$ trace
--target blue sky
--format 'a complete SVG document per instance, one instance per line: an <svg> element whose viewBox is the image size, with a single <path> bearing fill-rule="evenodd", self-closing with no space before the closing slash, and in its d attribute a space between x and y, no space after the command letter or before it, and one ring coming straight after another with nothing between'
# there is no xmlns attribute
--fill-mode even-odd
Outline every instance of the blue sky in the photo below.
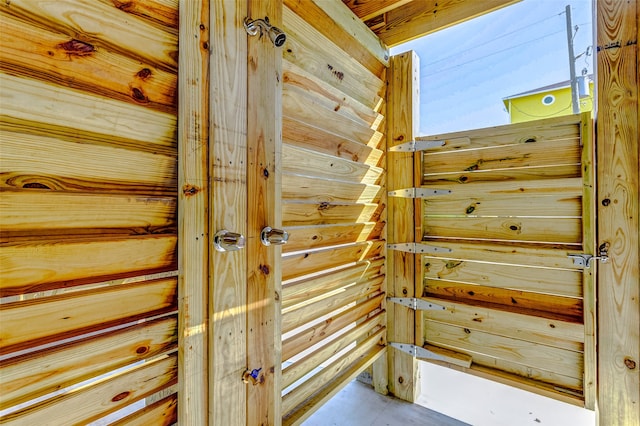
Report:
<svg viewBox="0 0 640 426"><path fill-rule="evenodd" d="M499 125L508 123L508 115L502 102L503 97L570 79L566 30L565 5L571 5L573 26L578 25L579 29L574 37L574 51L576 56L585 51L587 47L593 44L591 0L525 0L516 4L396 47L391 50L392 55L413 49L420 57L420 135L429 135ZM576 60L576 71L579 76L585 66L589 73L593 72L594 57L584 55Z"/></svg>

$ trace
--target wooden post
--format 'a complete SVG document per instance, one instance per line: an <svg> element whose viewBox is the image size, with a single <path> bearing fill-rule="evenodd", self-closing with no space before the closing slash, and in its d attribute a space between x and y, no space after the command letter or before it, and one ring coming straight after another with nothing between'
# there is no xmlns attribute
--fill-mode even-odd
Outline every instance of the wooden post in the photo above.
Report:
<svg viewBox="0 0 640 426"><path fill-rule="evenodd" d="M254 36L248 38L248 85L247 112L248 116L247 157L248 212L247 251L247 366L250 370L261 368L257 385L249 384L247 398L247 425L280 425L282 420L281 405L281 304L281 249L278 245L266 246L261 243L260 232L267 226L278 229L282 228L281 200L282 90L282 48L274 45L265 33L262 37ZM282 0L249 0L249 18L254 19L268 17L272 25L282 28Z"/></svg>
<svg viewBox="0 0 640 426"><path fill-rule="evenodd" d="M387 94L387 147L391 147L414 139L418 121L419 64L417 55L412 51L391 58L390 66L387 72L388 81ZM390 393L400 398L414 403L419 395L419 386L417 361L408 354L389 348L389 378L388 385ZM410 298L415 296L415 255L398 251L389 251L387 257L387 285L389 297L403 297ZM414 242L415 222L414 200L402 198L388 197L388 221L387 240L389 244L410 242ZM415 312L409 308L400 305L387 303L388 342L393 342L414 344L416 327ZM397 189L408 188L415 186L414 169L414 154L395 152L387 154L387 187L389 191Z"/></svg>
<svg viewBox="0 0 640 426"><path fill-rule="evenodd" d="M210 161L211 187L210 236L223 229L247 236L247 186L246 181L247 135L247 36L242 23L247 14L247 3L239 1L214 0L211 5L210 78L211 129L210 134ZM209 299L210 324L209 365L210 372L209 393L210 425L246 425L246 384L241 380L246 367L247 314L246 310L247 248L237 251L221 252L211 249L210 263L211 273L211 293Z"/></svg>
<svg viewBox="0 0 640 426"><path fill-rule="evenodd" d="M178 215L179 224L178 235L179 278L178 285L179 302L178 405L178 420L180 424L208 425L208 407L207 384L208 380L207 353L208 246L208 216L209 189L207 184L208 150L208 98L207 94L209 66L208 48L203 45L208 41L208 17L209 5L207 0L180 0L179 5L180 26L179 39L179 52L178 169L179 194Z"/></svg>
<svg viewBox="0 0 640 426"><path fill-rule="evenodd" d="M640 315L639 166L639 121L638 94L640 62L638 56L638 17L640 6L637 0L596 0L597 29L597 135L598 241L599 247L608 249L609 262L598 265L598 423L602 426L631 426L640 424Z"/></svg>

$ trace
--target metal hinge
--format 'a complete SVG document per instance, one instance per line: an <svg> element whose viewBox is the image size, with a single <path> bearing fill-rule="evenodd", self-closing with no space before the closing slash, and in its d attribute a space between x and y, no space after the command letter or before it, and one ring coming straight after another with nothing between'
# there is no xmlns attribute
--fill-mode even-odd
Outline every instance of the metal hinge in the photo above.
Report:
<svg viewBox="0 0 640 426"><path fill-rule="evenodd" d="M427 188L407 188L390 191L388 192L388 196L394 197L409 198L426 198L431 196L446 195L451 194L452 190L435 189Z"/></svg>
<svg viewBox="0 0 640 426"><path fill-rule="evenodd" d="M420 243L411 242L409 243L402 243L388 244L387 249L417 254L420 253L451 253L452 249L443 247L439 247Z"/></svg>
<svg viewBox="0 0 640 426"><path fill-rule="evenodd" d="M391 342L389 345L416 358L427 360L433 360L442 361L467 368L471 367L472 361L472 357L466 354L456 352L441 348L430 346L435 350L442 353L437 353L431 350L413 344L397 343Z"/></svg>
<svg viewBox="0 0 640 426"><path fill-rule="evenodd" d="M388 149L389 152L411 152L422 151L434 148L437 148L445 145L445 140L435 140L431 141L421 140L416 141L411 141L393 146Z"/></svg>
<svg viewBox="0 0 640 426"><path fill-rule="evenodd" d="M444 306L433 303L417 298L400 298L393 297L385 299L390 302L399 304L410 308L414 310L447 310Z"/></svg>

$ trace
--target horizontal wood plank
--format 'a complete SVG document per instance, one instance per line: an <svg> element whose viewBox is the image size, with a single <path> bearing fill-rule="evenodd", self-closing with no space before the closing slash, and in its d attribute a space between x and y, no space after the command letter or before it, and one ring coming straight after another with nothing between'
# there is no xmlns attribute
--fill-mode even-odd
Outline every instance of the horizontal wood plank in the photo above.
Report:
<svg viewBox="0 0 640 426"><path fill-rule="evenodd" d="M367 222L368 223L337 225L325 225L309 227L292 227L286 228L289 234L289 239L285 247L283 247L283 253L305 250L366 241L380 239L384 227L384 223Z"/></svg>
<svg viewBox="0 0 640 426"><path fill-rule="evenodd" d="M465 242L436 241L427 243L441 248L450 250L450 252L436 255L431 254L424 257L437 258L450 260L488 262L492 264L509 265L518 265L536 267L558 268L578 270L583 269L575 265L568 255L572 252L552 246L531 246L505 243L475 242Z"/></svg>
<svg viewBox="0 0 640 426"><path fill-rule="evenodd" d="M285 389L320 365L331 357L347 347L355 341L361 340L370 333L374 333L385 326L385 321L384 314L381 312L375 316L368 319L355 326L345 333L295 362L285 367L282 373L282 388Z"/></svg>
<svg viewBox="0 0 640 426"><path fill-rule="evenodd" d="M83 193L70 194L46 191L3 191L0 201L0 220L4 232L18 231L23 232L37 230L41 235L48 229L101 228L138 228L149 229L175 226L176 218L177 201L175 197L135 196Z"/></svg>
<svg viewBox="0 0 640 426"><path fill-rule="evenodd" d="M283 418L283 425L287 426L294 425L300 425L306 419L359 375L378 359L386 354L386 347L377 345L355 360L348 368L343 370L340 375L334 377L330 384L320 389L315 393L294 411L285 414Z"/></svg>
<svg viewBox="0 0 640 426"><path fill-rule="evenodd" d="M332 312L358 300L375 296L379 294L382 289L382 284L384 281L384 276L363 282L329 292L324 297L306 304L293 306L282 311L282 331L285 333Z"/></svg>
<svg viewBox="0 0 640 426"><path fill-rule="evenodd" d="M3 106L3 119L10 122L30 122L35 127L45 130L50 126L57 127L61 126L76 130L99 133L109 137L114 136L173 148L176 144L177 119L175 114L152 110L148 108L102 97L44 82L2 74L3 89L0 95L0 101Z"/></svg>
<svg viewBox="0 0 640 426"><path fill-rule="evenodd" d="M0 163L1 187L14 189L35 188L70 191L95 191L115 193L135 193L175 195L177 191L175 149L164 154L145 150L148 145L140 144L139 149L130 149L119 146L87 143L85 138L74 140L65 140L57 136L24 133L2 125L0 132L2 139L2 162Z"/></svg>
<svg viewBox="0 0 640 426"><path fill-rule="evenodd" d="M354 306L317 324L303 330L291 336L285 336L282 345L282 360L286 361L325 339L327 339L352 324L365 320L378 314L385 295L380 295L357 304Z"/></svg>
<svg viewBox="0 0 640 426"><path fill-rule="evenodd" d="M371 203L377 200L381 192L381 186L332 180L296 175L292 175L283 173L282 178L282 199L285 201L301 201L321 203Z"/></svg>
<svg viewBox="0 0 640 426"><path fill-rule="evenodd" d="M451 190L450 194L428 196L427 199L436 201L443 200L461 198L471 198L475 196L481 195L485 197L501 197L518 195L537 196L544 195L548 196L550 195L570 197L580 196L582 193L582 179L578 177L565 179L548 179L524 181L500 182L481 182L465 184L449 184L429 185L425 188L444 190Z"/></svg>
<svg viewBox="0 0 640 426"><path fill-rule="evenodd" d="M491 147L474 150L467 150L463 153L457 152L424 153L423 158L423 173L434 173L505 169L516 167L525 167L576 164L580 162L581 154L581 148L578 140L562 140L556 141L540 142L525 144Z"/></svg>
<svg viewBox="0 0 640 426"><path fill-rule="evenodd" d="M422 312L424 321L430 320L518 339L579 352L583 351L584 332L583 325L564 321L553 320L491 309L485 307L473 306L441 299L424 298L426 301L444 306L446 310L427 310Z"/></svg>
<svg viewBox="0 0 640 426"><path fill-rule="evenodd" d="M283 280L287 280L316 272L325 271L329 269L356 262L379 257L384 249L385 245L384 241L371 241L366 242L351 244L340 247L300 253L296 253L283 256L282 265Z"/></svg>
<svg viewBox="0 0 640 426"><path fill-rule="evenodd" d="M363 341L356 345L356 347L324 368L313 376L282 397L282 409L283 413L288 413L297 406L312 395L316 391L326 385L347 368L360 357L369 351L379 346L379 343L386 329L381 329Z"/></svg>
<svg viewBox="0 0 640 426"><path fill-rule="evenodd" d="M116 7L125 12L159 25L177 30L179 25L178 12L178 0L99 0L103 2Z"/></svg>
<svg viewBox="0 0 640 426"><path fill-rule="evenodd" d="M358 223L376 221L380 219L381 214L384 209L384 205L370 203L356 204L343 204L321 203L314 204L306 203L284 203L282 207L283 213L283 226L287 227L294 226L303 226L335 224Z"/></svg>
<svg viewBox="0 0 640 426"><path fill-rule="evenodd" d="M310 97L316 102L357 122L361 122L374 130L378 130L380 124L384 118L382 114L366 106L328 84L319 78L296 65L284 59L283 64L283 90L287 90L302 96Z"/></svg>
<svg viewBox="0 0 640 426"><path fill-rule="evenodd" d="M423 296L443 299L467 304L483 306L505 311L551 319L567 321L582 324L583 320L583 302L581 298L574 298L557 296L539 293L477 285L456 283L443 280L426 280L423 290Z"/></svg>
<svg viewBox="0 0 640 426"><path fill-rule="evenodd" d="M553 179L561 179L572 178L580 175L581 171L581 167L580 163L546 166L522 167L493 170L475 170L459 172L435 173L424 173L422 183L424 185L428 185L436 183L461 183L465 184L469 183L497 181L503 182L516 181L525 182L530 180Z"/></svg>
<svg viewBox="0 0 640 426"><path fill-rule="evenodd" d="M8 425L81 424L86 424L118 410L132 403L152 394L166 386L177 383L177 353L149 362L145 363L106 379L101 380L73 390L67 393L11 414L3 418L3 423Z"/></svg>
<svg viewBox="0 0 640 426"><path fill-rule="evenodd" d="M338 135L331 130L322 125L320 127L311 125L309 123L284 116L283 119L283 141L288 144L314 150L337 157L374 166L380 166L383 155L383 151L378 147L366 145L361 143Z"/></svg>
<svg viewBox="0 0 640 426"><path fill-rule="evenodd" d="M343 269L328 272L319 276L294 281L284 282L282 290L282 306L283 310L298 303L303 303L327 292L363 281L369 280L375 277L383 274L384 259L377 259L377 260L361 262Z"/></svg>
<svg viewBox="0 0 640 426"><path fill-rule="evenodd" d="M560 244L571 244L578 245L582 243L582 224L581 219L573 218L478 218L472 217L452 218L430 217L428 221L424 221L424 237L458 238L480 240L519 241L526 242Z"/></svg>
<svg viewBox="0 0 640 426"><path fill-rule="evenodd" d="M101 2L82 0L81 5L75 0L61 0L54 2L33 2L29 0L14 0L3 5L3 12L11 14L45 27L65 34L98 49L106 47L126 54L132 57L139 57L168 70L177 71L178 49L178 38L174 31L167 31L110 5Z"/></svg>
<svg viewBox="0 0 640 426"><path fill-rule="evenodd" d="M468 351L472 357L477 353L541 369L575 378L582 378L583 368L583 353L570 351L497 335L429 321L425 329L425 340L430 344L464 352Z"/></svg>
<svg viewBox="0 0 640 426"><path fill-rule="evenodd" d="M336 52L340 52L341 48L327 38L287 7L283 7L283 29L287 34L287 41L284 47L283 54L284 59L295 64L310 73L316 76L331 86L357 100L369 108L376 110L379 105L384 88L384 83L380 78L354 59L345 55L337 56Z"/></svg>
<svg viewBox="0 0 640 426"><path fill-rule="evenodd" d="M104 97L141 105L167 112L176 113L177 97L177 77L175 72L171 73L135 59L103 49L95 49L89 44L83 43L60 33L29 25L8 15L3 15L3 30L0 34L0 68L5 72L61 85ZM87 54L78 49L88 50Z"/></svg>
<svg viewBox="0 0 640 426"><path fill-rule="evenodd" d="M1 315L3 326L0 332L0 353L8 353L12 351L45 343L80 334L84 331L105 328L109 326L177 309L177 298L176 277L136 283L59 295L46 298L12 303L3 306Z"/></svg>
<svg viewBox="0 0 640 426"><path fill-rule="evenodd" d="M498 197L483 197L481 193L471 198L454 198L425 200L423 210L426 222L432 217L450 217L454 216L461 217L531 217L564 218L569 217L576 218L581 216L582 212L581 196L569 197L561 195L545 195L539 196L521 195Z"/></svg>
<svg viewBox="0 0 640 426"><path fill-rule="evenodd" d="M582 272L580 271L527 267L460 260L447 260L429 257L423 257L424 274L426 279L439 280L445 280L453 282L481 285L491 287L498 287L572 297L582 297Z"/></svg>
<svg viewBox="0 0 640 426"><path fill-rule="evenodd" d="M361 120L354 120L342 114L334 108L327 108L322 100L320 102L308 96L301 96L293 90L283 90L282 98L283 116L308 123L313 126L320 127L329 127L331 132L345 138L367 145L374 147L378 146L382 138L382 133L369 127L366 123ZM326 126L326 123L331 123L331 126Z"/></svg>
<svg viewBox="0 0 640 426"><path fill-rule="evenodd" d="M111 371L135 362L149 358L177 348L177 317L171 316L95 337L91 337L54 349L50 349L0 363L0 370L2 378L0 382L0 409L4 409Z"/></svg>
<svg viewBox="0 0 640 426"><path fill-rule="evenodd" d="M444 134L417 137L416 140L442 140L446 142L442 147L431 148L428 152L453 151L463 149L473 149L486 147L507 146L517 144L528 144L542 142L566 140L570 139L578 142L580 135L580 115L569 115L545 119L542 125L539 121L523 122L466 131L455 132Z"/></svg>
<svg viewBox="0 0 640 426"><path fill-rule="evenodd" d="M178 399L177 392L167 397L157 401L113 423L112 426L144 426L148 425L163 426L170 426L176 424L178 419L177 409Z"/></svg>
<svg viewBox="0 0 640 426"><path fill-rule="evenodd" d="M382 169L374 166L370 166L360 163L293 146L285 143L282 150L283 172L292 174L316 176L320 178L331 179L338 179L344 181L356 183L374 184L378 183L383 173Z"/></svg>
<svg viewBox="0 0 640 426"><path fill-rule="evenodd" d="M118 276L140 274L145 271L176 268L176 248L177 238L174 234L107 239L88 238L73 240L46 240L14 242L0 246L0 263L3 267L3 271L0 292L2 297L23 293L27 293L109 279Z"/></svg>

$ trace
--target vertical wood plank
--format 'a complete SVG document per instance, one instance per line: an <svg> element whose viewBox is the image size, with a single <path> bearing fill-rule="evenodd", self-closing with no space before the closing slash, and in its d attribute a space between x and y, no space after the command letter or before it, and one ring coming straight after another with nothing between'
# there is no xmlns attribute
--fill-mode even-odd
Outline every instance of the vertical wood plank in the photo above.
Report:
<svg viewBox="0 0 640 426"><path fill-rule="evenodd" d="M214 0L211 6L211 36L210 51L211 57L210 120L211 124L210 139L211 150L210 167L212 192L211 197L210 236L223 229L247 235L247 204L246 164L247 158L247 36L242 23L247 13L247 3L242 1ZM241 379L246 366L246 266L247 250L221 252L211 249L211 294L209 299L210 325L209 365L211 378L209 384L210 425L246 425L246 386Z"/></svg>
<svg viewBox="0 0 640 426"><path fill-rule="evenodd" d="M413 140L418 123L418 106L419 64L417 55L411 51L391 58L388 71L387 104L387 146L389 147ZM412 402L417 399L419 391L417 361L409 355L394 349L389 349L389 391L397 397ZM413 254L392 250L388 255L387 283L389 297L415 297L415 258ZM415 217L414 200L402 198L389 197L388 244L401 243L414 241ZM388 342L415 343L415 314L413 310L397 304L387 304L388 332ZM412 153L387 153L388 191L411 187L414 183L414 157Z"/></svg>
<svg viewBox="0 0 640 426"><path fill-rule="evenodd" d="M248 162L247 177L248 212L247 249L247 365L250 370L261 368L257 385L248 384L247 396L247 425L277 425L281 424L281 317L281 248L277 246L264 246L260 240L260 232L266 226L282 229L281 206L281 175L282 115L282 48L276 48L266 35L262 37L248 37L248 85L247 116L248 120L247 139ZM268 17L272 25L282 28L282 0L249 0L249 15L252 19Z"/></svg>
<svg viewBox="0 0 640 426"><path fill-rule="evenodd" d="M583 184L582 207L583 252L589 254L596 255L596 215L595 182L595 150L593 138L593 123L591 119L591 113L582 113L581 118L581 134L582 156L581 160ZM585 408L595 410L597 374L596 345L596 313L595 276L598 262L594 262L594 267L583 269L583 299L584 341L584 388Z"/></svg>
<svg viewBox="0 0 640 426"><path fill-rule="evenodd" d="M179 97L178 123L179 235L178 249L179 257L179 272L178 289L179 297L178 410L179 424L208 424L207 387L208 378L207 363L208 240L208 216L209 189L207 184L208 142L208 50L204 45L208 40L208 0L180 0L179 5L180 26L179 35Z"/></svg>
<svg viewBox="0 0 640 426"><path fill-rule="evenodd" d="M597 85L598 101L597 126L598 244L608 248L609 262L598 266L598 425L640 425L640 307L639 168L639 126L638 89L639 69L638 48L639 4L637 0L596 0L597 31Z"/></svg>

